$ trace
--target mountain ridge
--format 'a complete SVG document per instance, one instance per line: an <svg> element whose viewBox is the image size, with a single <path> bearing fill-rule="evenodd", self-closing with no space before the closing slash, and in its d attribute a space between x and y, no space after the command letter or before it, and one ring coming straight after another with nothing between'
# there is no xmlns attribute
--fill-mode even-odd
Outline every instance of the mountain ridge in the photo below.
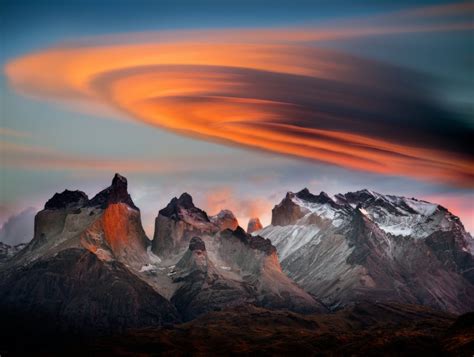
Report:
<svg viewBox="0 0 474 357"><path fill-rule="evenodd" d="M302 314L324 314L329 311L346 310L364 303L417 304L457 314L474 309L474 262L471 252L471 238L458 219L443 207L424 201L362 190L332 197L323 192L316 195L305 189L295 193L290 192L273 208L272 223L279 223L262 228L257 219L250 220L248 227L249 233L240 227L234 214L224 208L215 216L210 216L194 204L192 196L186 192L172 199L157 215L153 241L148 239L142 227L140 211L129 194L126 178L116 173L110 185L90 199L84 192L67 190L54 194L35 218L34 239L24 247L13 248L0 246L0 312L17 313L12 319L29 314L49 319L59 315L64 323L57 326L60 330L75 330L94 331L94 324L103 333L139 328L165 326L183 321L193 321L216 311L249 306L277 311L289 311ZM94 303L94 309L87 309L88 297L81 292L97 290L94 299L109 293L105 304ZM411 226L413 235L388 233L387 227Z"/></svg>

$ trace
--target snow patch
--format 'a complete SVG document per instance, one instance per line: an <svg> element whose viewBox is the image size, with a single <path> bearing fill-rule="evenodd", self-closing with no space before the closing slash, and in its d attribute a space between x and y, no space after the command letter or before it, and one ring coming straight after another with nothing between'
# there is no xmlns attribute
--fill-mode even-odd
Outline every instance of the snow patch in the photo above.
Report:
<svg viewBox="0 0 474 357"><path fill-rule="evenodd" d="M147 247L147 253L151 263L153 264L157 264L161 263L161 259L151 251L151 246Z"/></svg>
<svg viewBox="0 0 474 357"><path fill-rule="evenodd" d="M363 208L360 208L359 211L366 216L369 216L368 212Z"/></svg>
<svg viewBox="0 0 474 357"><path fill-rule="evenodd" d="M141 272L147 272L155 270L155 266L154 266L151 264L147 264L143 266L142 266L140 270L138 271Z"/></svg>

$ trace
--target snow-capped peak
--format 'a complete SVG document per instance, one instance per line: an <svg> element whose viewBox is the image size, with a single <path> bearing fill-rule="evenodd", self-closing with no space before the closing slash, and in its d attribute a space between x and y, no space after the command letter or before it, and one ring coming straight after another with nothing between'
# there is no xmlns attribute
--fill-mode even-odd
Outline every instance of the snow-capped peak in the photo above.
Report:
<svg viewBox="0 0 474 357"><path fill-rule="evenodd" d="M296 193L289 192L281 203L275 207L274 214L289 214L294 217L288 223L306 224L313 221L315 216L330 221L333 226L338 227L350 221L351 214L358 209L381 229L387 233L404 236L412 236L416 238L424 238L438 230L447 231L453 229L454 225L459 224L459 219L444 208L434 203L407 197L381 194L367 189L335 195L334 199L324 192L314 195L306 188ZM299 209L290 208L291 203Z"/></svg>
<svg viewBox="0 0 474 357"><path fill-rule="evenodd" d="M327 222L324 224L331 224L336 227L340 226L348 216L349 213L346 206L337 203L326 193L322 191L318 195L312 194L306 187L304 189L296 193L288 192L285 198L280 204L275 207L274 212L278 214L276 211L282 211L283 215L289 209L291 205L297 207L296 212L292 212L296 215L292 220L292 223L301 224L315 224L315 222Z"/></svg>
<svg viewBox="0 0 474 357"><path fill-rule="evenodd" d="M365 215L378 225L381 230L394 235L409 236L416 238L423 238L428 236L437 230L450 230L458 220L444 208L436 204L421 200L392 195L385 195L365 189L359 191L347 193L343 195L340 194L336 196L336 201L340 203L346 203L353 207L359 206L365 211Z"/></svg>

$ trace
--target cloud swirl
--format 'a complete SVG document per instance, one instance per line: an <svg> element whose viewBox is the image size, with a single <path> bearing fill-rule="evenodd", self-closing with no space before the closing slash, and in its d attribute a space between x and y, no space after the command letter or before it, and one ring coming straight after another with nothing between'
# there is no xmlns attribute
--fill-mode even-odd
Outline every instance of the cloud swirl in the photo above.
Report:
<svg viewBox="0 0 474 357"><path fill-rule="evenodd" d="M77 101L88 107L107 107L147 124L192 137L292 156L380 174L405 176L444 182L460 186L474 187L474 170L471 139L474 131L463 119L445 109L430 95L428 78L397 67L315 47L305 41L317 39L318 31L312 30L314 39L302 30L290 32L278 43L278 30L258 30L254 38L247 32L236 40L232 32L206 31L204 37L171 36L154 40L147 36L142 42L80 44L57 47L15 59L6 66L6 73L12 86L22 93L31 96L68 102ZM324 39L345 35L339 28L331 37L331 30L319 32Z"/></svg>

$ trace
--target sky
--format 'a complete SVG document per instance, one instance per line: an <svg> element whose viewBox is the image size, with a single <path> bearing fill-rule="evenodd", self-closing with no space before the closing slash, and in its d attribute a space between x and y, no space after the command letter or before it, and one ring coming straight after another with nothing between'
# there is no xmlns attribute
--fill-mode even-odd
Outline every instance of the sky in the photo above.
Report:
<svg viewBox="0 0 474 357"><path fill-rule="evenodd" d="M81 189L91 196L108 185L116 171L128 178L131 195L142 214L146 231L152 235L155 215L173 197L189 191L197 205L214 215L221 209L231 209L245 228L249 218L259 216L264 225L270 223L271 209L286 193L307 187L312 191L333 194L366 188L382 193L415 197L442 204L460 217L469 231L474 232L473 98L474 10L473 2L411 1L304 1L188 1L50 1L0 0L0 11L0 100L1 195L0 222L30 206L40 210L49 197L66 189Z"/></svg>

